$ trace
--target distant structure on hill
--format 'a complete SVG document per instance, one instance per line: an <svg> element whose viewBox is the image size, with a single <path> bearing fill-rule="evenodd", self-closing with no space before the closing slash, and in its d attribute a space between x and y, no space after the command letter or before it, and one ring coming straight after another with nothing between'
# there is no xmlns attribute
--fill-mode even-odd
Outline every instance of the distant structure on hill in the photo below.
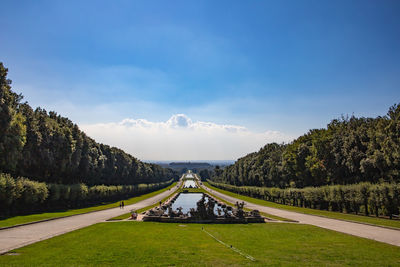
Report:
<svg viewBox="0 0 400 267"><path fill-rule="evenodd" d="M213 171L216 166L223 168L234 163L234 161L230 161L226 160L226 161L221 160L219 161L206 161L202 162L198 161L194 162L190 161L186 162L182 161L178 162L169 162L163 161L165 162L155 161L150 161L151 163L155 163L165 168L169 168L179 172L181 173L185 173L189 170L193 171L194 173L198 173L203 170Z"/></svg>
<svg viewBox="0 0 400 267"><path fill-rule="evenodd" d="M215 166L205 162L172 162L168 164L168 168L170 168L181 173L184 173L188 171L188 170L192 170L195 173L197 173L201 171L202 170L207 170L211 171L213 170Z"/></svg>
<svg viewBox="0 0 400 267"><path fill-rule="evenodd" d="M171 162L173 163L169 163L170 168L186 168L190 169L201 168L209 168L214 166L210 164L205 162L204 163L200 162Z"/></svg>

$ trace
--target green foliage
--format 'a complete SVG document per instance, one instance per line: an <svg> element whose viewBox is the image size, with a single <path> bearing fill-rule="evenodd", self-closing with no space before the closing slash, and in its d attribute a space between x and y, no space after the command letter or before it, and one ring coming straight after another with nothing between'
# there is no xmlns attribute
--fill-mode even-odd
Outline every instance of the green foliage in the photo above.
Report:
<svg viewBox="0 0 400 267"><path fill-rule="evenodd" d="M82 208L59 209L55 211L43 212L39 212L31 214L29 213L24 215L8 217L4 219L0 217L0 227L8 227L33 222L64 217L81 214L113 208L118 207L122 199L126 206L137 203L141 201L152 197L171 189L176 186L177 182L175 182L170 185L149 193L142 194L131 197L119 198L116 200L92 204ZM49 189L50 193L52 191Z"/></svg>
<svg viewBox="0 0 400 267"><path fill-rule="evenodd" d="M100 203L106 201L114 201L157 190L165 187L173 183L173 179L164 182L149 184L110 186L98 185L89 187L83 183L69 185L57 184L47 184L43 182L34 181L21 177L16 179L8 174L0 173L0 215L7 216L17 214L31 213L34 211L39 211L57 209L82 207L91 204Z"/></svg>
<svg viewBox="0 0 400 267"><path fill-rule="evenodd" d="M300 207L359 214L360 213L367 215L371 213L377 216L384 216L392 219L392 215L398 215L400 210L400 184L396 183L381 183L379 184L363 183L348 185L337 185L316 187L296 188L289 188L285 189L248 186L237 186L215 182L208 180L209 184L215 187L242 195L288 205Z"/></svg>
<svg viewBox="0 0 400 267"><path fill-rule="evenodd" d="M11 90L11 81L7 79L7 70L0 61L0 171L12 174L14 177L23 176L35 180L48 183L77 184L84 183L88 185L128 185L146 183L156 183L173 179L178 179L177 173L169 169L165 169L157 165L144 163L132 156L117 148L97 143L79 130L78 126L66 118L40 108L34 110L26 103L21 103L22 97ZM83 196L73 194L78 190L66 191L64 187L58 194L71 195L78 200Z"/></svg>
<svg viewBox="0 0 400 267"><path fill-rule="evenodd" d="M15 171L18 160L20 160L22 156L22 150L26 142L26 131L25 118L19 109L19 103L23 97L11 91L11 81L7 79L7 75L8 69L4 68L3 64L0 61L0 168L9 171Z"/></svg>
<svg viewBox="0 0 400 267"><path fill-rule="evenodd" d="M199 174L201 178L201 180L205 180L204 181L211 178L210 173L208 169L204 169L200 171Z"/></svg>
<svg viewBox="0 0 400 267"><path fill-rule="evenodd" d="M223 171L219 169L215 171L211 180L239 186L247 185L252 186L276 187L281 188L294 187L301 188L309 186L318 186L340 184L351 184L363 182L377 183L381 182L400 183L400 104L390 107L387 116L374 118L357 118L353 116L349 118L343 117L328 124L327 128L311 130L306 134L298 138L289 144L268 144L256 152L239 159L233 165L226 167Z"/></svg>

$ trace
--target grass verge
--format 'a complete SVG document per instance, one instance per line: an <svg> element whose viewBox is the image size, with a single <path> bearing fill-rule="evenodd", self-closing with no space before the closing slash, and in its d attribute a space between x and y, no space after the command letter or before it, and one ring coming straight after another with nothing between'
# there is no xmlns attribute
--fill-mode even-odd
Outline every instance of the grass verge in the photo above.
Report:
<svg viewBox="0 0 400 267"><path fill-rule="evenodd" d="M265 224L230 225L206 224L183 224L142 222L118 222L114 223L101 223L33 244L13 251L14 255L0 255L0 266L7 266L160 266L400 266L400 248L371 240L356 237L308 225L271 223ZM233 247L253 257L255 261L250 260L235 252ZM202 228L218 239L227 244L228 247L221 244L204 232Z"/></svg>
<svg viewBox="0 0 400 267"><path fill-rule="evenodd" d="M114 208L119 206L119 201L115 202L103 204L85 208L68 210L56 212L52 212L32 214L28 215L16 216L0 220L0 228L4 227L8 227L16 225L28 223L45 220L49 219L58 218L80 214L96 211L105 210L105 209ZM123 200L127 206L128 205L133 204L145 199L149 198L165 191L168 190L176 185L176 182L165 188L146 194L138 196Z"/></svg>
<svg viewBox="0 0 400 267"><path fill-rule="evenodd" d="M328 211L313 209L292 206L280 204L268 201L253 198L217 188L213 186L206 182L203 182L204 185L214 190L227 195L233 197L249 202L256 204L274 208L297 212L307 214L321 216L336 219L369 224L387 227L400 229L400 220L393 220L368 216L364 216L360 215L350 214Z"/></svg>

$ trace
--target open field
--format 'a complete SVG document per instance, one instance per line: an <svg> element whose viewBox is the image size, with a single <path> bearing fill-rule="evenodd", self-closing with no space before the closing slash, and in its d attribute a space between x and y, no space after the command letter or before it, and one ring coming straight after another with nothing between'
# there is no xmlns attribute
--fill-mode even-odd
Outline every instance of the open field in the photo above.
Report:
<svg viewBox="0 0 400 267"><path fill-rule="evenodd" d="M18 255L6 255L0 256L0 266L39 266L43 265L62 266L78 266L86 265L99 266L103 265L132 266L132 265L159 266L183 265L188 266L200 265L205 266L269 266L274 265L297 266L301 265L314 266L392 266L400 264L400 248L385 244L307 225L274 223L239 225L216 225L194 224L181 225L177 224L132 222L112 222L97 224L12 251ZM250 260L218 242L203 231L201 227L220 240L255 258L255 262Z"/></svg>
<svg viewBox="0 0 400 267"><path fill-rule="evenodd" d="M208 182L203 182L204 185L214 190L233 197L256 204L274 208L297 212L306 214L322 216L335 219L339 219L344 220L369 224L382 226L396 228L400 228L400 220L393 220L387 219L368 216L364 216L358 215L327 211L314 209L304 208L286 205L276 203L259 199L249 197L234 193L211 186Z"/></svg>
<svg viewBox="0 0 400 267"><path fill-rule="evenodd" d="M98 205L90 207L78 209L74 209L63 211L32 214L28 215L16 216L0 220L0 227L7 227L22 224L50 219L63 217L97 211L118 207L119 205L119 201L117 202L109 203L102 205ZM168 190L176 185L176 182L165 188L146 194L138 196L123 200L125 203L125 205L133 204L156 195L167 190Z"/></svg>

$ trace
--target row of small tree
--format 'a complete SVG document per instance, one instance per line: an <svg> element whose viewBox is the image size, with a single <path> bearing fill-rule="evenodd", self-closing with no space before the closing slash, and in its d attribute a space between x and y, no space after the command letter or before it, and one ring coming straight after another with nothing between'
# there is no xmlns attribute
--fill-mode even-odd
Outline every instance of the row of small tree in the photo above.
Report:
<svg viewBox="0 0 400 267"><path fill-rule="evenodd" d="M373 214L376 216L386 216L392 219L393 215L398 215L400 208L400 184L396 183L388 183L372 184L367 182L349 185L336 185L316 187L296 188L285 188L287 189L248 186L237 186L215 182L208 180L211 185L221 189L248 196L287 205L317 209L342 212L368 215Z"/></svg>
<svg viewBox="0 0 400 267"><path fill-rule="evenodd" d="M89 187L83 183L70 185L58 184L47 184L43 182L33 181L23 177L13 178L10 174L0 173L0 216L6 216L18 214L24 214L39 211L81 207L106 201L114 201L153 191L170 185L174 179L164 182L149 184L125 185L112 186L98 185Z"/></svg>

